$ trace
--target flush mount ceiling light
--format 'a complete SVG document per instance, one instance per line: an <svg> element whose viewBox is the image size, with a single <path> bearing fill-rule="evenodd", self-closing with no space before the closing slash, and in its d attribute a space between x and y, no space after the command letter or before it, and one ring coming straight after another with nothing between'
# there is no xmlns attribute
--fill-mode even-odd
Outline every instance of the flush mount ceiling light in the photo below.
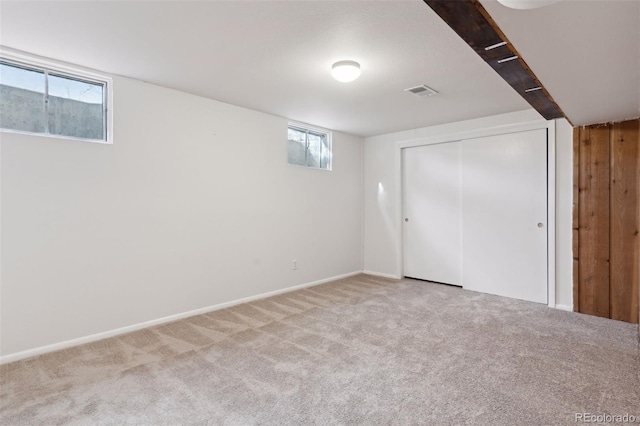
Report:
<svg viewBox="0 0 640 426"><path fill-rule="evenodd" d="M341 82L350 82L356 79L360 76L361 72L360 68L360 64L354 61L347 60L334 63L332 67L331 74L333 78Z"/></svg>
<svg viewBox="0 0 640 426"><path fill-rule="evenodd" d="M549 5L557 2L559 0L498 0L498 2L507 7L515 9L532 9L541 7Z"/></svg>

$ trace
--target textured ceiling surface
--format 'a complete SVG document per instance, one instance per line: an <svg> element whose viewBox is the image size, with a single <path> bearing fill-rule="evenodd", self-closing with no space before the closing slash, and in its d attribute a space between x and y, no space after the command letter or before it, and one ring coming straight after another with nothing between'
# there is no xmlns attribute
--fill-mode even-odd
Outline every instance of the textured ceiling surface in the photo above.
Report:
<svg viewBox="0 0 640 426"><path fill-rule="evenodd" d="M118 75L125 76L330 129L367 136L526 109L530 106L479 58L423 1L289 1L53 1L0 1L0 43L4 46ZM640 55L638 25L640 18L639 1L565 1L535 10L511 10L491 0L482 2L574 124L584 124L638 116ZM330 78L331 63L348 58L362 63L362 77L346 85ZM402 91L423 83L440 92L437 96L421 99Z"/></svg>
<svg viewBox="0 0 640 426"><path fill-rule="evenodd" d="M358 135L372 135L526 109L528 105L503 81L421 0L409 1L362 2L358 1L318 2L237 1L165 2L146 1L72 2L1 2L0 43L11 48L149 82L291 119ZM344 58L361 62L362 76L353 83L338 83L330 77L331 64ZM437 96L421 99L402 90L424 83L440 92Z"/></svg>
<svg viewBox="0 0 640 426"><path fill-rule="evenodd" d="M528 10L516 10L505 7L493 0L480 0L483 5L516 48L574 125L583 125L623 120L640 116L640 1L634 0L583 1L565 0L541 8Z"/></svg>

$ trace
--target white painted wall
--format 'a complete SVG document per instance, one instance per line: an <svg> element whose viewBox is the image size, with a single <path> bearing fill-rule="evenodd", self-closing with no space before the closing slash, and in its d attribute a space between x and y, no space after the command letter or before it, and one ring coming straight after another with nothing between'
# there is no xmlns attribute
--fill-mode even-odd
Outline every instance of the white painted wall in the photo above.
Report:
<svg viewBox="0 0 640 426"><path fill-rule="evenodd" d="M573 190L573 128L566 119L558 119L556 123L556 307L567 310L573 310L573 248L572 244Z"/></svg>
<svg viewBox="0 0 640 426"><path fill-rule="evenodd" d="M114 78L114 145L106 145L1 133L2 272L1 295L1 355L8 355L263 293L361 270L362 260L362 138L333 132L333 172L287 166L286 119L276 117L124 78ZM292 271L292 258L298 261L298 270Z"/></svg>
<svg viewBox="0 0 640 426"><path fill-rule="evenodd" d="M364 270L382 275L400 277L401 271L401 244L398 225L402 219L398 207L400 183L396 180L398 175L396 157L397 143L413 139L439 136L531 121L540 120L538 113L533 110L517 112L383 135L365 138L364 150ZM571 246L572 224L572 141L571 126L564 120L557 120L556 133L556 305L569 310L572 306L572 250Z"/></svg>

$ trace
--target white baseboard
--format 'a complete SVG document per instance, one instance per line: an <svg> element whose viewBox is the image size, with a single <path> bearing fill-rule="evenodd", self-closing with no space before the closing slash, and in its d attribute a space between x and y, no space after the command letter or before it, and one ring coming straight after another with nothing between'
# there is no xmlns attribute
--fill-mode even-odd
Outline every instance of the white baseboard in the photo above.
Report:
<svg viewBox="0 0 640 426"><path fill-rule="evenodd" d="M0 364L8 363L88 343L128 333L153 326L174 321L185 318L210 312L257 300L262 299L289 292L322 284L360 274L363 272L361 270L319 280L290 287L218 304L140 323L82 337L61 342L43 346L11 354L0 356Z"/></svg>
<svg viewBox="0 0 640 426"><path fill-rule="evenodd" d="M560 304L556 304L555 307L557 309L565 311L573 312L573 306L566 305Z"/></svg>
<svg viewBox="0 0 640 426"><path fill-rule="evenodd" d="M363 270L362 273L364 274L376 276L393 279L401 279L402 277L391 274L384 273L367 270Z"/></svg>

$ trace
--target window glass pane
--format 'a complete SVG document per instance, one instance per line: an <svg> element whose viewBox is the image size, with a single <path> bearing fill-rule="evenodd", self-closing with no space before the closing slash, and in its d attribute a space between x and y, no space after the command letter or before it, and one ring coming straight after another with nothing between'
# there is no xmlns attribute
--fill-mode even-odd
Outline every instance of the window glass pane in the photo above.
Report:
<svg viewBox="0 0 640 426"><path fill-rule="evenodd" d="M326 133L307 129L293 125L288 128L288 164L330 170L331 168L331 152L330 133Z"/></svg>
<svg viewBox="0 0 640 426"><path fill-rule="evenodd" d="M300 131L296 129L288 128L288 163L291 165L306 166L306 132Z"/></svg>
<svg viewBox="0 0 640 426"><path fill-rule="evenodd" d="M294 129L292 128L288 128L288 139L291 140L303 143L307 142L306 141L306 131Z"/></svg>
<svg viewBox="0 0 640 426"><path fill-rule="evenodd" d="M104 86L98 83L94 83L56 75L49 74L49 130L51 134L99 140L104 139Z"/></svg>
<svg viewBox="0 0 640 426"><path fill-rule="evenodd" d="M320 168L320 162L322 142L322 136L312 133L308 133L308 149L306 161L306 166L311 167Z"/></svg>
<svg viewBox="0 0 640 426"><path fill-rule="evenodd" d="M330 153L330 148L328 145L328 141L326 135L323 135L322 144L322 151L320 161L320 168L324 169L328 169L329 168L331 152Z"/></svg>
<svg viewBox="0 0 640 426"><path fill-rule="evenodd" d="M44 100L45 84L45 77L44 72L27 69L5 63L0 63L0 127L8 129L41 133L45 132L45 104Z"/></svg>

